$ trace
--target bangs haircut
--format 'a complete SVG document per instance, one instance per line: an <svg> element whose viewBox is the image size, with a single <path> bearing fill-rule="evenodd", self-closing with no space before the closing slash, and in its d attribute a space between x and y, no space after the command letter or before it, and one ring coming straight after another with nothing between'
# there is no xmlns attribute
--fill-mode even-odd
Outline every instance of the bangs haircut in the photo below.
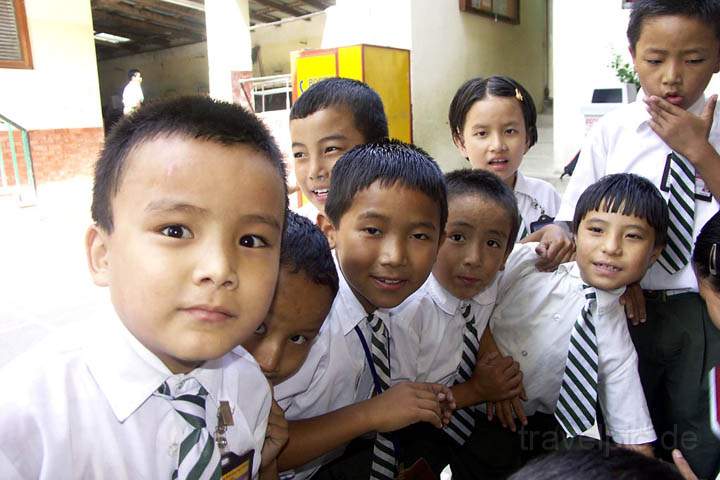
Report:
<svg viewBox="0 0 720 480"><path fill-rule="evenodd" d="M187 96L146 104L129 116L124 116L110 131L95 167L91 213L95 223L110 234L113 229L112 200L119 190L128 157L134 149L146 142L169 137L177 137L218 143L224 146L247 145L264 154L268 161L275 169L287 198L286 173L282 155L269 131L257 117L240 106L200 96Z"/></svg>
<svg viewBox="0 0 720 480"><path fill-rule="evenodd" d="M355 127L364 137L365 143L377 142L389 137L388 124L382 101L379 95L365 83L357 80L345 78L327 78L313 85L299 97L292 107L290 113L290 120L303 119L321 110L333 107L345 107L352 113Z"/></svg>
<svg viewBox="0 0 720 480"><path fill-rule="evenodd" d="M280 258L280 265L289 269L292 274L303 272L316 284L330 287L333 299L338 291L338 274L327 239L323 234L310 220L291 211L287 211L285 223L286 227L283 237Z"/></svg>
<svg viewBox="0 0 720 480"><path fill-rule="evenodd" d="M633 216L644 219L653 229L655 233L655 246L665 245L667 241L667 230L669 221L667 204L654 184L648 180L635 174L624 173L608 175L588 187L579 198L576 207L573 222L573 233L577 234L581 222L589 211L596 211L621 214L627 216Z"/></svg>
<svg viewBox="0 0 720 480"><path fill-rule="evenodd" d="M661 16L683 16L696 19L710 27L715 33L716 39L720 40L720 2L716 0L635 0L632 6L627 31L627 36L630 48L634 52L642 31L643 24L647 20Z"/></svg>
<svg viewBox="0 0 720 480"><path fill-rule="evenodd" d="M478 77L467 81L458 89L450 105L448 117L452 138L457 141L462 139L462 134L468 113L474 104L490 96L499 97L509 97L516 98L516 88L523 98L523 101L517 100L522 112L527 136L528 148L532 147L538 140L537 125L537 112L532 96L522 85L510 77L502 76L492 76L487 78Z"/></svg>
<svg viewBox="0 0 720 480"><path fill-rule="evenodd" d="M447 194L443 174L435 161L423 150L415 146L396 140L386 140L381 142L358 145L347 152L339 159L332 170L330 187L325 207L326 214L336 228L340 225L341 218L351 207L356 195L378 181L383 188L388 188L396 185L401 186L423 193L437 205L440 217L439 234L443 233L447 219Z"/></svg>
<svg viewBox="0 0 720 480"><path fill-rule="evenodd" d="M472 195L494 203L500 206L510 220L511 228L506 251L510 252L514 246L520 225L520 217L515 196L512 190L496 175L488 171L469 169L461 169L446 174L445 179L447 188L448 204L453 198Z"/></svg>
<svg viewBox="0 0 720 480"><path fill-rule="evenodd" d="M714 292L720 292L720 211L708 220L702 228L696 240L692 255L692 263L699 278L708 280ZM711 267L715 269L714 274L711 270Z"/></svg>

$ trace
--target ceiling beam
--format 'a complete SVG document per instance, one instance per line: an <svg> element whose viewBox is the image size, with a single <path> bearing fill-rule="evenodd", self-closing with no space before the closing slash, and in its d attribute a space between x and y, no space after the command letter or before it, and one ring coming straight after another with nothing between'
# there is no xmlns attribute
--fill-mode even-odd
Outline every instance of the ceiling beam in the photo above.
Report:
<svg viewBox="0 0 720 480"><path fill-rule="evenodd" d="M310 12L305 12L289 6L283 3L273 0L254 0L257 4L263 5L272 9L286 13L292 16L300 16Z"/></svg>
<svg viewBox="0 0 720 480"><path fill-rule="evenodd" d="M164 28L168 28L179 31L185 31L189 30L204 37L206 33L205 28L195 25L150 11L139 6L133 6L114 0L93 0L94 7L99 10L103 10L110 13L115 13L114 18L121 16L130 20L150 23Z"/></svg>
<svg viewBox="0 0 720 480"><path fill-rule="evenodd" d="M329 7L323 1L319 0L302 0L300 3L306 4L311 6L321 11L322 10L324 10Z"/></svg>
<svg viewBox="0 0 720 480"><path fill-rule="evenodd" d="M280 20L280 18L261 13L250 12L250 19L256 23L271 23Z"/></svg>

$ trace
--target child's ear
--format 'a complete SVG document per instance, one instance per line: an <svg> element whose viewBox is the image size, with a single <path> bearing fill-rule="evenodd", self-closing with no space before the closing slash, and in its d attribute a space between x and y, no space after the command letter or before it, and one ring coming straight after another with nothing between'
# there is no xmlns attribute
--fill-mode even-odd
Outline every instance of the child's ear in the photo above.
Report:
<svg viewBox="0 0 720 480"><path fill-rule="evenodd" d="M110 273L109 262L109 250L108 246L109 236L102 228L97 225L93 225L88 228L85 239L86 252L90 273L94 283L99 286L108 286Z"/></svg>
<svg viewBox="0 0 720 480"><path fill-rule="evenodd" d="M456 147L466 159L469 158L464 143L464 139L461 134L452 134L453 142Z"/></svg>
<svg viewBox="0 0 720 480"><path fill-rule="evenodd" d="M334 250L336 243L336 231L334 226L328 217L323 213L319 213L317 217L317 224L320 229L323 233L328 241L330 248Z"/></svg>
<svg viewBox="0 0 720 480"><path fill-rule="evenodd" d="M648 267L652 266L659 257L664 249L666 245L658 245L653 248L650 258L650 261Z"/></svg>

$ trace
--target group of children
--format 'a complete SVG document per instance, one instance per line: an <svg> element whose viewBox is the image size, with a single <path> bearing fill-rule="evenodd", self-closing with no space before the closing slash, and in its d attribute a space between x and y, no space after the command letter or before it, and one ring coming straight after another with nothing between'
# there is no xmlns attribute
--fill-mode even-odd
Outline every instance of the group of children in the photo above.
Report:
<svg viewBox="0 0 720 480"><path fill-rule="evenodd" d="M499 76L467 81L456 93L449 111L450 137L472 168L444 173L421 148L390 139L381 98L363 82L339 78L314 83L291 108L290 127L297 182L309 203L298 213L288 211L285 172L281 154L263 124L240 107L195 96L146 105L114 126L96 166L91 225L86 238L88 264L95 284L109 287L112 308L14 361L0 375L8 391L0 400L0 475L4 478L280 478L356 479L433 478L449 465L454 478L505 478L545 452L588 448L587 438L606 440L649 457L679 449L700 478L718 474L720 445L709 428L707 372L720 360L720 213L720 176L715 98L706 101L702 93L720 64L720 7L717 1L636 0L627 35L646 98L606 115L590 133L563 201L550 184L518 172L523 156L537 140L536 111L531 95L513 79ZM627 318L647 320L634 327Z"/></svg>

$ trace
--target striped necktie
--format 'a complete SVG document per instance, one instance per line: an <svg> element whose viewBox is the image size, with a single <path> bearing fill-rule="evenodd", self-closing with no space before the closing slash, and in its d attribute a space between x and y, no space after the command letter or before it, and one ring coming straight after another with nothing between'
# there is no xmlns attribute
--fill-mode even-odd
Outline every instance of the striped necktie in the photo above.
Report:
<svg viewBox="0 0 720 480"><path fill-rule="evenodd" d="M454 384L463 383L469 380L473 373L479 348L479 343L477 330L475 324L475 316L471 314L471 306L468 304L460 306L465 325L463 336L463 348L461 357L457 372L454 380ZM445 431L454 441L460 445L464 444L471 434L475 425L475 415L472 406L454 411L449 423L445 429Z"/></svg>
<svg viewBox="0 0 720 480"><path fill-rule="evenodd" d="M389 340L386 327L380 317L370 314L367 318L371 331L371 353L373 364L377 377L376 394L380 394L390 388ZM386 434L378 432L373 446L370 479L375 480L393 480L397 473L394 443Z"/></svg>
<svg viewBox="0 0 720 480"><path fill-rule="evenodd" d="M695 204L695 173L694 168L685 158L673 152L669 155L670 167L670 173L668 179L670 194L668 200L669 219L668 226L668 239L667 244L657 261L670 274L674 274L687 265L691 255L693 240L694 210Z"/></svg>
<svg viewBox="0 0 720 480"><path fill-rule="evenodd" d="M586 431L595 424L596 416L598 367L598 350L596 333L593 316L593 310L597 302L595 289L587 285L583 285L583 292L586 300L578 318L575 323L571 335L568 356L559 397L555 411L555 416L569 437L576 436Z"/></svg>
<svg viewBox="0 0 720 480"><path fill-rule="evenodd" d="M221 472L220 453L207 429L205 417L205 406L208 393L205 389L195 378L187 377L180 379L176 377L171 377L160 386L154 395L164 398L170 402L173 408L182 418L187 425L189 432L180 445L177 469L172 473L171 480L196 480L205 479L220 480Z"/></svg>
<svg viewBox="0 0 720 480"><path fill-rule="evenodd" d="M518 229L518 233L515 244L516 243L518 243L530 233L527 226L526 227L525 221L521 214L519 216L519 224L520 228Z"/></svg>

